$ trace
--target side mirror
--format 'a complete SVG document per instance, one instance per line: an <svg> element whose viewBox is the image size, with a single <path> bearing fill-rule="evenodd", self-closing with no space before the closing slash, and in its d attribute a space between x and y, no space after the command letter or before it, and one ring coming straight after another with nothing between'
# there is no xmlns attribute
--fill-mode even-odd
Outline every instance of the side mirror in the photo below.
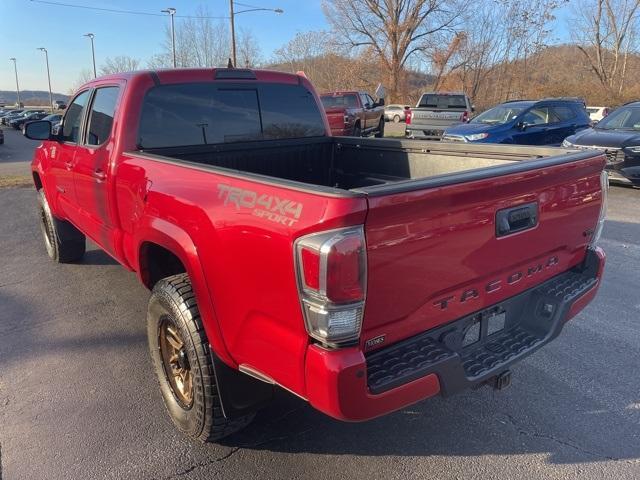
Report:
<svg viewBox="0 0 640 480"><path fill-rule="evenodd" d="M385 105L385 101L383 96L382 98L379 98L377 102L377 106L383 106Z"/></svg>
<svg viewBox="0 0 640 480"><path fill-rule="evenodd" d="M525 131L527 127L527 125L525 122L521 121L516 124L516 128L521 131Z"/></svg>
<svg viewBox="0 0 640 480"><path fill-rule="evenodd" d="M35 140L47 140L51 138L52 131L52 127L51 122L44 120L40 120L27 123L24 127L24 136L30 139Z"/></svg>

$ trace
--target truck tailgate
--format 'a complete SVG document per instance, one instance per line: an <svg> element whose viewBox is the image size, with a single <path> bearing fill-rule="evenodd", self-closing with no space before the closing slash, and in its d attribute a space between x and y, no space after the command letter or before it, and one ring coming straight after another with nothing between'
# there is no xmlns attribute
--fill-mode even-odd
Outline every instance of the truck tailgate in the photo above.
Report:
<svg viewBox="0 0 640 480"><path fill-rule="evenodd" d="M464 110L444 110L442 111L434 110L412 109L411 126L416 127L421 125L436 126L443 126L448 127L453 123L460 122Z"/></svg>
<svg viewBox="0 0 640 480"><path fill-rule="evenodd" d="M330 108L325 110L325 111L330 127L334 129L339 128L344 128L345 108Z"/></svg>
<svg viewBox="0 0 640 480"><path fill-rule="evenodd" d="M605 163L602 154L590 157L515 173L452 184L441 183L416 190L369 194L369 210L365 225L368 260L367 296L361 339L363 349L372 350L447 323L500 302L540 283L580 263L584 258L589 237L596 225L602 200L600 174ZM515 233L498 234L496 224L497 216L512 215L515 228L522 213L536 216L534 225Z"/></svg>

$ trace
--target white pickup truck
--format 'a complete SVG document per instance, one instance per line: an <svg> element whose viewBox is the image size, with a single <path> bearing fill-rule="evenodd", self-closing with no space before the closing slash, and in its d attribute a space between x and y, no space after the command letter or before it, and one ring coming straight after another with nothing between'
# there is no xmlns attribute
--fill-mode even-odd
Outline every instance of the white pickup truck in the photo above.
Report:
<svg viewBox="0 0 640 480"><path fill-rule="evenodd" d="M423 93L415 108L411 109L410 115L407 116L405 133L407 138L416 138L432 140L440 140L445 129L453 125L467 121L474 109L470 99L463 93L432 93Z"/></svg>

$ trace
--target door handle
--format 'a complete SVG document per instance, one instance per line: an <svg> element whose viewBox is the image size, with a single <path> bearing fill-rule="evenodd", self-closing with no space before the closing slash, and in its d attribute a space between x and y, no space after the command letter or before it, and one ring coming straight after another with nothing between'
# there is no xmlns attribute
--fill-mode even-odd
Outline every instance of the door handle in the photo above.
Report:
<svg viewBox="0 0 640 480"><path fill-rule="evenodd" d="M94 178L95 178L99 181L103 181L106 180L106 174L103 170L99 169L95 169L92 174Z"/></svg>

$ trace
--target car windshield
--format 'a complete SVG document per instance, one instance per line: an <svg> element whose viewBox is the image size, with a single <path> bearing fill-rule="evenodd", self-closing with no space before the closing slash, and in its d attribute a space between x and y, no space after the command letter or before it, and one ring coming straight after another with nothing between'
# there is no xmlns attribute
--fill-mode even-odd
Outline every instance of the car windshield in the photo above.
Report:
<svg viewBox="0 0 640 480"><path fill-rule="evenodd" d="M321 96L321 100L325 109L334 108L354 108L358 106L356 94L337 94L335 95L325 95Z"/></svg>
<svg viewBox="0 0 640 480"><path fill-rule="evenodd" d="M640 130L640 107L623 107L611 113L597 124L595 128L603 130L613 130L617 129L626 130Z"/></svg>
<svg viewBox="0 0 640 480"><path fill-rule="evenodd" d="M488 110L473 118L469 123L477 123L495 125L504 124L513 120L526 108L524 106L508 105L501 105Z"/></svg>

